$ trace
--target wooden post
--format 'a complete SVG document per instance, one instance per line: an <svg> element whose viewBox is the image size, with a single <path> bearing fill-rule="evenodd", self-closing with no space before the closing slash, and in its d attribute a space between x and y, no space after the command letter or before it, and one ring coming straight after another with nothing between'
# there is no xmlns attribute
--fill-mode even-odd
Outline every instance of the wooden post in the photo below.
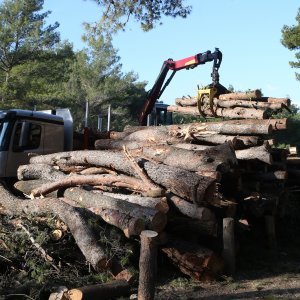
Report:
<svg viewBox="0 0 300 300"><path fill-rule="evenodd" d="M277 251L277 244L275 226L275 219L274 215L266 215L265 218L265 224L266 232L268 240L268 245L270 249L271 253L272 253L275 255Z"/></svg>
<svg viewBox="0 0 300 300"><path fill-rule="evenodd" d="M141 242L140 256L139 265L139 279L138 296L138 300L153 300L155 292L155 281L156 273L157 265L156 267L157 261L157 243L158 233L154 231L148 230L143 230L140 236Z"/></svg>
<svg viewBox="0 0 300 300"><path fill-rule="evenodd" d="M234 219L232 218L224 218L223 221L223 255L225 266L225 271L229 274L233 275L235 272L235 247L234 226Z"/></svg>

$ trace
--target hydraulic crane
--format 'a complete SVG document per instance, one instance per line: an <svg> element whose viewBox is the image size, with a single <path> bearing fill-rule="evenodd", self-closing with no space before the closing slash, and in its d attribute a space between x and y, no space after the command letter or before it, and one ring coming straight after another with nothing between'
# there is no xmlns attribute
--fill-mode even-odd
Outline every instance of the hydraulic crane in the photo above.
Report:
<svg viewBox="0 0 300 300"><path fill-rule="evenodd" d="M177 71L184 69L192 69L198 66L207 62L213 61L212 73L211 74L212 79L212 83L203 89L198 91L198 97L200 98L204 95L208 95L209 99L219 94L227 92L227 89L219 83L219 74L218 70L222 61L222 53L217 47L214 52L208 51L201 53L179 60L175 61L172 59L165 60L163 64L159 74L153 86L148 93L146 101L139 115L139 123L142 125L146 125L147 121L147 117L151 112L156 102L161 96L166 88L169 84ZM166 80L167 75L170 69L172 72L169 78Z"/></svg>

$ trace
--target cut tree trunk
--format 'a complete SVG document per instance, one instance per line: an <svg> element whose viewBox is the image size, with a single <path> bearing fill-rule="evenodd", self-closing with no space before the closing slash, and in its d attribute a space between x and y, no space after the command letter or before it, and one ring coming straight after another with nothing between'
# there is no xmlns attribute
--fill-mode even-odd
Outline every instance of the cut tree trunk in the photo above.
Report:
<svg viewBox="0 0 300 300"><path fill-rule="evenodd" d="M129 283L123 280L117 280L110 282L101 284L85 286L84 287L80 287L66 291L61 299L62 300L96 300L94 299L108 300L113 298L128 297L130 294L131 287L130 287Z"/></svg>
<svg viewBox="0 0 300 300"><path fill-rule="evenodd" d="M246 100L236 99L224 100L215 98L214 97L213 102L214 107L229 108L243 107L244 108L266 109L270 109L275 111L283 108L287 106L286 105L285 103L279 101L275 102L264 102L257 100ZM175 99L175 101L176 105L185 107L188 106L197 106L198 101L196 97L188 99L181 99L179 98ZM202 100L202 105L206 106L210 104L210 100L206 98Z"/></svg>
<svg viewBox="0 0 300 300"><path fill-rule="evenodd" d="M93 207L93 208L108 209L116 210L123 214L127 214L132 217L137 218L143 219L145 222L147 227L153 230L160 232L163 230L167 222L166 215L154 209L144 207L137 204L131 203L121 200L106 196L100 193L96 193L79 188L72 188L66 190L64 194L65 197L75 201L81 205L88 208Z"/></svg>
<svg viewBox="0 0 300 300"><path fill-rule="evenodd" d="M229 143L223 143L225 144L201 151L191 151L183 149L176 148L165 145L152 147L143 147L142 149L134 150L131 152L133 156L139 157L143 157L160 162L166 165L172 166L195 172L200 171L214 171L227 172L231 166L237 164L234 150Z"/></svg>
<svg viewBox="0 0 300 300"><path fill-rule="evenodd" d="M132 203L140 205L146 207L154 209L163 213L167 213L169 210L169 208L166 197L155 198L151 197L144 197L137 195L132 195L134 194L129 195L125 194L120 194L115 193L103 192L103 195L122 200Z"/></svg>
<svg viewBox="0 0 300 300"><path fill-rule="evenodd" d="M162 164L156 164L148 162L145 162L143 166L146 171L148 175L153 181L169 190L176 195L193 202L200 206L204 205L208 205L214 198L216 191L216 187L214 179L208 177L204 177L188 171L178 168L169 166Z"/></svg>
<svg viewBox="0 0 300 300"><path fill-rule="evenodd" d="M138 300L153 300L155 292L155 285L157 269L157 240L158 236L157 232L147 230L142 232L140 236L141 244L139 264L139 277L138 296Z"/></svg>
<svg viewBox="0 0 300 300"><path fill-rule="evenodd" d="M265 102L272 103L279 103L283 104L287 106L290 106L291 102L292 101L288 98L281 98L267 97L263 97L259 100L267 101Z"/></svg>
<svg viewBox="0 0 300 300"><path fill-rule="evenodd" d="M254 99L261 98L262 94L260 90L258 89L255 90L246 92L236 92L232 93L224 94L219 95L219 99L222 100L234 100L238 99L243 100L249 100Z"/></svg>
<svg viewBox="0 0 300 300"><path fill-rule="evenodd" d="M20 215L24 213L29 214L39 214L43 215L47 213L56 214L69 228L78 246L85 257L91 264L96 271L100 271L109 267L109 260L101 247L98 243L87 223L87 222L77 210L73 207L56 198L48 198L29 200L21 200L15 197L1 186L0 189L0 203L14 215Z"/></svg>
<svg viewBox="0 0 300 300"><path fill-rule="evenodd" d="M56 181L46 183L39 187L32 190L31 195L34 197L44 196L56 190L69 187L73 187L79 185L90 185L94 186L101 185L112 186L129 189L129 190L142 192L146 195L151 194L151 190L146 186L146 188L144 182L136 178L123 175L73 175L69 177Z"/></svg>
<svg viewBox="0 0 300 300"><path fill-rule="evenodd" d="M23 165L19 166L17 173L17 176L19 180L40 179L53 181L54 180L59 180L65 178L66 176L64 173L56 169L49 165L45 164L32 164L28 165Z"/></svg>
<svg viewBox="0 0 300 300"><path fill-rule="evenodd" d="M21 192L25 195L29 197L29 194L30 196L32 190L48 182L49 181L37 179L32 179L34 180L18 181L14 184L14 188ZM58 194L57 191L53 191L53 192L48 194L48 197L52 197L57 198Z"/></svg>
<svg viewBox="0 0 300 300"><path fill-rule="evenodd" d="M263 146L254 147L247 149L241 150L237 150L235 151L237 159L240 160L254 160L256 159L263 162L268 164L271 165L273 161L272 156L269 149L268 145L261 145Z"/></svg>
<svg viewBox="0 0 300 300"><path fill-rule="evenodd" d="M193 243L173 238L170 237L167 245L162 247L161 249L172 261L175 266L176 266L185 274L196 280L202 281L209 280L213 279L218 274L222 272L223 268L223 262L221 258L217 256L210 250Z"/></svg>
<svg viewBox="0 0 300 300"><path fill-rule="evenodd" d="M267 135L274 131L287 129L289 124L287 118L282 119L270 119L260 120L250 119L236 120L232 120L213 122L199 122L183 124L162 126L155 127L156 130L160 130L164 132L168 133L173 136L184 136L184 132L186 135L187 129L194 128L194 134L196 131L197 127L200 127L202 132L205 125L207 131L214 131L215 133L231 135ZM133 133L137 131L149 130L150 128L146 126L128 126L123 130L128 130L128 132ZM131 140L135 140L134 138Z"/></svg>
<svg viewBox="0 0 300 300"><path fill-rule="evenodd" d="M167 111L172 112L176 112L184 114L192 115L197 116L201 116L201 115L209 117L226 117L234 119L266 119L269 115L269 110L263 110L252 108L244 108L238 107L230 109L226 108L214 108L212 112L210 108L204 106L200 113L197 107L182 107L174 105L167 106Z"/></svg>

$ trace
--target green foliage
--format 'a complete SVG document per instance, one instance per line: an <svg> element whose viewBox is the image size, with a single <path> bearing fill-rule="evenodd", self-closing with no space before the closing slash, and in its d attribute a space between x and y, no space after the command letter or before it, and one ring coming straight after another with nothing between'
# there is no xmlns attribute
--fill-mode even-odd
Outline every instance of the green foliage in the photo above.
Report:
<svg viewBox="0 0 300 300"><path fill-rule="evenodd" d="M50 12L40 12L43 8L44 0L4 0L0 7L0 24L1 28L0 37L0 87L1 109L15 107L32 109L35 104L42 108L60 104L66 99L61 93L61 86L64 81L68 80L69 67L74 55L71 45L66 44L59 45L60 36L56 30L60 24L45 26L45 20L48 16Z"/></svg>
<svg viewBox="0 0 300 300"><path fill-rule="evenodd" d="M106 32L113 33L119 30L124 30L130 18L134 18L135 21L139 22L141 27L144 31L148 31L154 28L155 25L161 20L162 16L180 17L185 18L191 13L191 6L185 6L184 4L185 0L162 0L158 1L148 0L125 1L117 0L112 1L110 0L93 0L102 8L104 12L101 19L101 26Z"/></svg>
<svg viewBox="0 0 300 300"><path fill-rule="evenodd" d="M296 61L292 62L290 62L291 67L296 68L300 68L300 51L299 53L300 45L300 7L299 9L296 18L296 25L289 26L285 25L282 29L282 37L281 41L284 46L290 50L295 51L296 51L295 55L296 59ZM297 80L300 80L300 74L296 72L296 76Z"/></svg>
<svg viewBox="0 0 300 300"><path fill-rule="evenodd" d="M86 33L84 39L88 47L83 50L76 53L76 60L73 64L70 79L64 86L65 92L69 94L69 98L72 99L71 107L77 130L83 127L86 102L89 104L89 126L96 128L97 117L100 113L105 116L108 106L111 105L112 111L112 129L122 129L125 125L133 123L136 118L138 110L145 98L146 94L144 89L145 83L141 82L137 82L137 76L131 72L124 74L121 71L120 57L118 55L111 42L111 37L103 35L100 28L92 27L88 24L85 24Z"/></svg>

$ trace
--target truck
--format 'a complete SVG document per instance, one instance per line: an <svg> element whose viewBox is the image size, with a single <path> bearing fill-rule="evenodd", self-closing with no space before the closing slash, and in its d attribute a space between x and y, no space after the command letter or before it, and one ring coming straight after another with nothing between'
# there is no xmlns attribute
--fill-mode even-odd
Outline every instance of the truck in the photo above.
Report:
<svg viewBox="0 0 300 300"><path fill-rule="evenodd" d="M35 111L15 109L0 111L0 178L9 178L16 177L18 167L23 164L28 164L31 155L37 155L46 154L64 151L69 151L73 149L73 120L69 109L62 109L39 111Z"/></svg>

